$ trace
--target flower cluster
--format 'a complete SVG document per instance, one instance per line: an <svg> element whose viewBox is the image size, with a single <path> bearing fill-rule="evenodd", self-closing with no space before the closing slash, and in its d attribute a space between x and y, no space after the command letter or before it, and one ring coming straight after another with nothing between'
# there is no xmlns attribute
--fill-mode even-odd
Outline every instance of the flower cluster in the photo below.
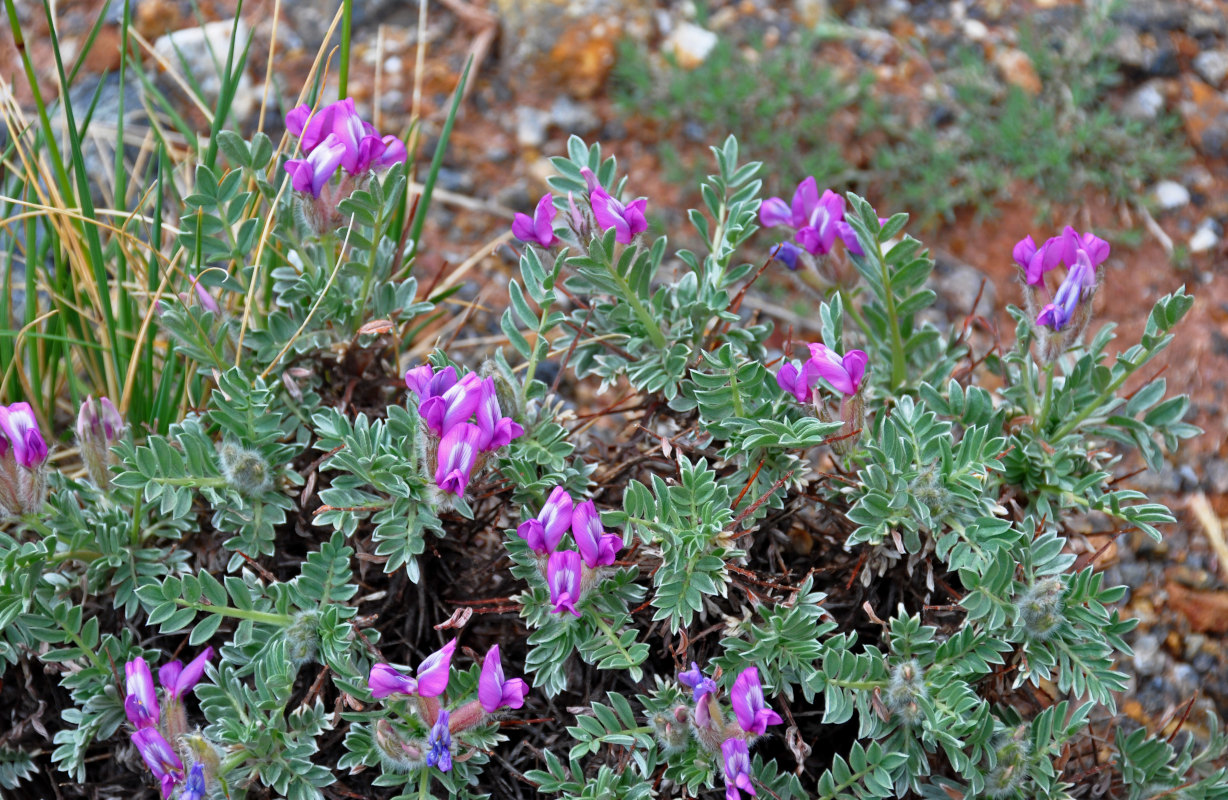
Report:
<svg viewBox="0 0 1228 800"><path fill-rule="evenodd" d="M861 256L863 252L852 227L844 220L845 198L827 189L820 196L815 178L811 176L803 180L797 187L790 203L779 197L767 198L760 207L759 218L764 227L788 226L795 230L794 240L782 242L775 255L795 270L802 250L812 255L825 255L832 250L838 237L852 255Z"/></svg>
<svg viewBox="0 0 1228 800"><path fill-rule="evenodd" d="M566 611L579 618L580 613L576 606L597 570L614 564L622 543L621 537L604 531L595 503L591 500L576 504L563 486L556 486L536 518L525 521L518 526L517 533L545 562L545 575L554 614ZM562 538L570 530L577 550L557 550Z"/></svg>
<svg viewBox="0 0 1228 800"><path fill-rule="evenodd" d="M481 457L508 444L523 434L523 428L511 418L503 415L493 377L483 379L473 372L459 378L456 369L450 366L436 372L430 365L423 365L408 371L405 376L406 384L418 399L418 412L426 429L436 465L434 480L441 492L462 497Z"/></svg>
<svg viewBox="0 0 1228 800"><path fill-rule="evenodd" d="M39 512L43 505L46 485L45 470L48 448L32 408L28 403L20 402L7 406L0 405L0 517L11 515L17 516Z"/></svg>
<svg viewBox="0 0 1228 800"><path fill-rule="evenodd" d="M406 769L433 766L444 772L451 771L453 736L484 722L504 708L517 709L522 708L529 685L521 678L505 678L498 645L493 646L484 658L478 684L478 698L451 710L444 708L438 698L445 692L449 681L452 657L457 645L455 639L422 661L414 678L387 664L377 664L372 667L367 684L376 700L396 695L414 698L421 726L429 728L426 740L407 738L386 718L377 727L376 743L390 764Z"/></svg>
<svg viewBox="0 0 1228 800"><path fill-rule="evenodd" d="M721 755L725 774L727 800L739 800L741 791L754 796L755 790L751 781L749 745L754 739L765 734L768 726L782 723L782 719L776 712L767 706L757 668L750 667L742 671L734 683L729 697L734 719L727 722L717 699L718 688L715 680L706 676L696 663L692 662L691 669L679 674L679 682L692 690L694 731L698 740L712 753ZM675 719L687 719L684 707L675 714Z"/></svg>
<svg viewBox="0 0 1228 800"><path fill-rule="evenodd" d="M854 443L854 435L864 425L864 407L862 388L869 356L860 349L851 350L842 356L821 343L810 343L809 348L811 357L803 363L789 361L782 365L776 376L777 383L785 391L791 394L801 403L812 402L820 418L826 421L840 420L844 423L843 434L833 443L840 452L848 452ZM841 398L838 412L833 413L821 399L818 390L820 382L826 382Z"/></svg>
<svg viewBox="0 0 1228 800"><path fill-rule="evenodd" d="M289 160L285 165L294 189L318 199L326 185L340 167L351 177L361 177L373 170L381 169L406 161L405 145L395 136L382 136L358 115L352 97L328 105L315 112L305 103L286 114L286 128L300 139L300 147L306 158Z"/></svg>
<svg viewBox="0 0 1228 800"><path fill-rule="evenodd" d="M595 225L603 230L614 230L616 242L630 245L637 236L647 230L646 210L647 198L641 197L625 204L608 193L590 169L585 168L580 171L587 183L588 197L587 212L581 210L572 194L567 195L571 227L577 236L582 236ZM512 229L513 235L522 242L536 244L544 248L549 248L561 242L553 226L557 212L553 203L553 196L547 192L539 201L532 217L522 213L515 214Z"/></svg>
<svg viewBox="0 0 1228 800"><path fill-rule="evenodd" d="M1049 337L1060 349L1076 339L1090 320L1091 300L1098 286L1097 268L1109 257L1110 245L1090 232L1080 233L1068 225L1061 235L1053 237L1038 247L1030 235L1019 241L1013 249L1014 260L1023 272L1026 285L1026 301L1037 326L1050 332ZM1044 276L1060 265L1066 265L1066 275L1055 294L1038 310L1037 291L1049 292Z"/></svg>
<svg viewBox="0 0 1228 800"><path fill-rule="evenodd" d="M213 653L212 648L207 648L186 666L176 659L159 668L159 680L163 689L163 703L159 705L150 667L143 657L135 659L125 665L126 682L124 707L128 720L137 729L131 735L132 742L159 783L163 799L168 797L181 782L185 785L180 798L201 798L205 797L206 767L213 768L217 765L198 760L186 776L183 763L172 744L187 732L186 714L182 699L199 681Z"/></svg>

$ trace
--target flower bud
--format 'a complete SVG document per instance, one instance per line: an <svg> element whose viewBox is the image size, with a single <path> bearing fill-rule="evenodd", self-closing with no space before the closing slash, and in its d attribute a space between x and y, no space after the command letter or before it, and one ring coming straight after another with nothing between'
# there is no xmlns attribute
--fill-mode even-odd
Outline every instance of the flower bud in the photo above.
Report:
<svg viewBox="0 0 1228 800"><path fill-rule="evenodd" d="M388 719L381 719L376 724L373 739L376 749L385 768L397 772L407 772L425 765L424 743L420 740L403 738Z"/></svg>
<svg viewBox="0 0 1228 800"><path fill-rule="evenodd" d="M227 442L219 447L220 467L223 475L231 487L244 496L252 496L260 494L270 488L272 481L270 465L258 451Z"/></svg>
<svg viewBox="0 0 1228 800"><path fill-rule="evenodd" d="M318 625L319 621L319 610L309 610L298 613L291 624L285 629L286 645L286 656L297 665L308 663L316 660L319 641Z"/></svg>
<svg viewBox="0 0 1228 800"><path fill-rule="evenodd" d="M80 407L76 429L79 449L90 480L104 492L110 488L109 467L116 462L109 449L123 436L126 428L123 418L108 398L102 397L96 401L88 395Z"/></svg>
<svg viewBox="0 0 1228 800"><path fill-rule="evenodd" d="M46 483L46 464L48 449L31 406L22 402L6 406L0 405L0 516L35 514L41 511L45 499Z"/></svg>
<svg viewBox="0 0 1228 800"><path fill-rule="evenodd" d="M885 696L888 708L906 725L913 725L921 720L923 713L919 701L924 699L927 692L921 667L915 659L911 659L896 666L892 671Z"/></svg>
<svg viewBox="0 0 1228 800"><path fill-rule="evenodd" d="M1025 634L1035 640L1044 641L1059 627L1063 619L1065 585L1059 577L1053 576L1036 582L1026 591L1019 602L1020 614L1020 621L1025 630Z"/></svg>

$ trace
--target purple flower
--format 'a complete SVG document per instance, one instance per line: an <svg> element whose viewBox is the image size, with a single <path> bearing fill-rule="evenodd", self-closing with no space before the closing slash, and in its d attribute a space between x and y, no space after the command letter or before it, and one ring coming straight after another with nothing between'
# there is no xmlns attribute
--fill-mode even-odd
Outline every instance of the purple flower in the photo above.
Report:
<svg viewBox="0 0 1228 800"><path fill-rule="evenodd" d="M159 680L169 697L177 700L182 698L184 694L193 688L203 675L205 666L213 655L213 647L207 647L185 667L180 661L174 660L162 666L159 670Z"/></svg>
<svg viewBox="0 0 1228 800"><path fill-rule="evenodd" d="M0 405L0 439L7 441L7 445L12 447L14 459L23 467L32 470L42 466L48 456L48 449L32 407L27 402L20 402L7 406ZM0 448L0 456L5 455L8 447Z"/></svg>
<svg viewBox="0 0 1228 800"><path fill-rule="evenodd" d="M130 722L139 730L156 726L160 718L160 711L151 671L144 658L139 657L127 662L125 666L126 680L126 695L124 703L125 711Z"/></svg>
<svg viewBox="0 0 1228 800"><path fill-rule="evenodd" d="M304 104L292 110L286 117L287 129L299 137L303 153L310 155L327 142L329 136L334 136L344 149L341 164L348 173L357 176L372 169L386 167L405 161L406 151L403 143L395 136L380 136L373 126L361 119L357 112L352 97L325 106L313 115L310 107Z"/></svg>
<svg viewBox="0 0 1228 800"><path fill-rule="evenodd" d="M852 255L859 256L864 256L864 251L861 246L860 242L854 229L848 222L841 220L836 225L838 236L844 244L846 248ZM878 220L880 227L888 221L888 218L879 217Z"/></svg>
<svg viewBox="0 0 1228 800"><path fill-rule="evenodd" d="M868 355L863 351L858 349L852 350L842 357L821 343L811 343L809 347L812 358L804 365L809 377L811 369L814 375L828 381L835 390L846 396L857 394L866 370Z"/></svg>
<svg viewBox="0 0 1228 800"><path fill-rule="evenodd" d="M415 679L400 672L389 665L381 663L373 666L370 672L368 680L368 685L374 699L382 699L393 694L413 694L417 692L418 685Z"/></svg>
<svg viewBox="0 0 1228 800"><path fill-rule="evenodd" d="M559 241L553 230L553 221L557 212L553 205L553 196L547 192L538 202L533 217L520 213L515 214L512 229L513 235L519 240L526 243L535 243L544 248L550 248Z"/></svg>
<svg viewBox="0 0 1228 800"><path fill-rule="evenodd" d="M520 524L517 529L517 535L524 539L535 552L548 555L554 551L563 535L571 526L574 504L572 499L563 486L557 486L552 491L536 519L530 519Z"/></svg>
<svg viewBox="0 0 1228 800"><path fill-rule="evenodd" d="M744 731L758 735L764 734L768 725L780 724L783 720L777 713L767 707L756 667L749 667L741 673L735 682L730 695L731 703L739 725Z"/></svg>
<svg viewBox="0 0 1228 800"><path fill-rule="evenodd" d="M1015 262L1025 271L1025 279L1028 285L1035 286L1043 284L1044 274L1056 267L1062 258L1062 248L1057 237L1051 238L1038 248L1030 234L1017 243L1012 251Z"/></svg>
<svg viewBox="0 0 1228 800"><path fill-rule="evenodd" d="M488 377L481 384L478 391L478 401L476 411L476 423L483 436L479 449L483 452L489 452L505 446L523 434L523 428L511 418L503 416L498 400L494 379Z"/></svg>
<svg viewBox="0 0 1228 800"><path fill-rule="evenodd" d="M798 230L796 240L805 250L813 255L821 255L830 252L834 244L838 231L838 223L843 220L845 205L844 199L830 190L825 190L822 196L809 215L805 225Z"/></svg>
<svg viewBox="0 0 1228 800"><path fill-rule="evenodd" d="M604 533L599 514L593 501L589 500L575 506L571 521L571 529L581 557L586 565L591 569L611 565L615 562L617 551L621 548L622 540L618 535Z"/></svg>
<svg viewBox="0 0 1228 800"><path fill-rule="evenodd" d="M598 186L590 193L590 202L598 225L607 230L612 228L616 230L616 241L625 244L630 244L634 237L647 229L645 214L647 199L642 197L637 199L626 205L611 196Z"/></svg>
<svg viewBox="0 0 1228 800"><path fill-rule="evenodd" d="M772 256L785 263L789 270L798 270L798 260L802 250L791 242L786 241L779 244L773 251Z"/></svg>
<svg viewBox="0 0 1228 800"><path fill-rule="evenodd" d="M818 376L805 363L799 367L796 362L788 361L781 366L776 375L776 380L781 389L794 395L798 402L804 403L809 401L814 380Z"/></svg>
<svg viewBox="0 0 1228 800"><path fill-rule="evenodd" d="M455 638L439 650L433 653L421 662L417 671L417 695L429 698L440 696L445 690L449 681L450 669L450 661L457 644Z"/></svg>
<svg viewBox="0 0 1228 800"><path fill-rule="evenodd" d="M192 767L187 778L181 794L178 800L204 800L207 794L202 762L197 762Z"/></svg>
<svg viewBox="0 0 1228 800"><path fill-rule="evenodd" d="M345 145L332 133L304 159L290 159L284 166L291 177L293 190L309 194L315 198L319 198L322 190L341 165L346 153Z"/></svg>
<svg viewBox="0 0 1228 800"><path fill-rule="evenodd" d="M423 364L418 367L408 370L405 376L405 381L408 388L415 393L420 403L432 397L442 396L445 392L453 387L459 381L454 367L449 366L436 373L429 364Z"/></svg>
<svg viewBox="0 0 1228 800"><path fill-rule="evenodd" d="M199 279L196 275L189 273L189 277L193 285L199 301L202 307L211 312L216 313L220 313L220 307L217 301L209 291L200 283Z"/></svg>
<svg viewBox="0 0 1228 800"><path fill-rule="evenodd" d="M459 423L469 419L477 409L482 398L480 392L481 380L475 373L468 373L440 395L431 396L422 401L419 406L419 413L429 428L438 436L443 436Z"/></svg>
<svg viewBox="0 0 1228 800"><path fill-rule="evenodd" d="M791 205L778 197L767 198L760 207L760 221L766 228L787 225L796 228L801 228L809 224L810 217L820 202L816 179L812 176L800 182L793 195Z"/></svg>
<svg viewBox="0 0 1228 800"><path fill-rule="evenodd" d="M1053 302L1046 304L1037 317L1037 324L1048 327L1055 331L1060 331L1071 319L1089 280L1094 284L1094 268L1090 263L1087 253L1080 249L1076 264L1069 272L1053 298Z"/></svg>
<svg viewBox="0 0 1228 800"><path fill-rule="evenodd" d="M438 447L438 464L435 474L435 482L441 491L459 496L464 494L477 458L482 437L480 429L471 423L459 423L448 430L441 440Z"/></svg>
<svg viewBox="0 0 1228 800"><path fill-rule="evenodd" d="M724 741L721 746L726 784L726 800L741 800L740 790L752 796L756 795L751 777L749 751L746 741L740 738L729 738Z"/></svg>
<svg viewBox="0 0 1228 800"><path fill-rule="evenodd" d="M131 734L131 740L154 775L159 781L163 798L169 797L177 783L183 779L183 764L169 743L154 727L147 727Z"/></svg>
<svg viewBox="0 0 1228 800"><path fill-rule="evenodd" d="M581 556L573 550L555 551L550 557L547 563L547 582L550 593L550 601L553 605L552 613L560 614L565 610L577 617L582 616L575 606L581 595Z"/></svg>
<svg viewBox="0 0 1228 800"><path fill-rule="evenodd" d="M704 698L718 689L714 680L708 677L701 671L696 662L691 662L691 669L679 674L679 682L693 690L693 701L697 704L705 703Z"/></svg>
<svg viewBox="0 0 1228 800"><path fill-rule="evenodd" d="M123 418L108 398L102 397L96 401L88 395L79 410L76 432L81 441L97 440L104 441L107 446L116 441L126 428Z"/></svg>
<svg viewBox="0 0 1228 800"><path fill-rule="evenodd" d="M478 696L483 710L491 714L503 707L518 709L523 706L525 695L530 688L524 680L517 678L505 681L498 645L494 645L487 654L484 660L478 683Z"/></svg>
<svg viewBox="0 0 1228 800"><path fill-rule="evenodd" d="M449 730L449 712L443 708L431 729L428 739L429 752L426 759L427 766L437 766L440 771L445 772L450 771L452 764L450 748L452 743L451 734Z"/></svg>
<svg viewBox="0 0 1228 800"><path fill-rule="evenodd" d="M1092 268L1097 267L1107 259L1110 253L1110 246L1105 240L1101 239L1090 232L1080 234L1072 226L1066 226L1061 236L1061 257L1068 267L1072 267L1077 263L1079 250L1085 252Z"/></svg>

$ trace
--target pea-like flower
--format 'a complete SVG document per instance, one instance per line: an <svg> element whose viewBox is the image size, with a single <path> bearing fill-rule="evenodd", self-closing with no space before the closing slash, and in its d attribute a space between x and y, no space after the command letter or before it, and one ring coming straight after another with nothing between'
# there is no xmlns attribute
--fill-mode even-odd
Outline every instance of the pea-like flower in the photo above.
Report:
<svg viewBox="0 0 1228 800"><path fill-rule="evenodd" d="M577 617L582 616L576 607L581 595L582 564L580 555L576 551L565 550L554 552L547 561L547 583L550 594L550 601L553 605L552 613L560 614L565 610Z"/></svg>
<svg viewBox="0 0 1228 800"><path fill-rule="evenodd" d="M151 671L143 656L127 662L125 666L126 682L126 695L124 703L125 712L130 722L139 730L156 727L160 719L160 709Z"/></svg>
<svg viewBox="0 0 1228 800"><path fill-rule="evenodd" d="M426 760L428 766L436 766L442 772L450 771L452 764L451 750L452 740L449 728L449 712L445 709L441 709L439 715L431 729L427 742L429 749Z"/></svg>
<svg viewBox="0 0 1228 800"><path fill-rule="evenodd" d="M484 660L478 684L478 696L483 710L488 713L494 713L504 707L518 709L523 706L525 694L529 691L529 685L521 678L505 679L498 645L494 645L487 654Z"/></svg>
<svg viewBox="0 0 1228 800"><path fill-rule="evenodd" d="M843 220L845 209L845 202L843 198L830 190L825 191L809 215L806 224L798 229L796 240L800 246L813 255L822 255L830 252L838 235L838 223Z"/></svg>
<svg viewBox="0 0 1228 800"><path fill-rule="evenodd" d="M643 197L637 199L626 205L610 195L600 185L590 192L590 201L597 224L605 230L616 229L616 241L629 245L637 235L647 230L647 224L645 213L647 199Z"/></svg>
<svg viewBox="0 0 1228 800"><path fill-rule="evenodd" d="M405 675L388 664L381 663L372 666L368 679L368 686L374 699L382 699L394 694L400 694L411 695L417 692L417 682L413 677Z"/></svg>
<svg viewBox="0 0 1228 800"><path fill-rule="evenodd" d="M788 241L780 243L773 252L774 257L785 263L787 268L794 271L798 269L799 264L799 260L802 250L793 243Z"/></svg>
<svg viewBox="0 0 1228 800"><path fill-rule="evenodd" d="M679 673L679 682L693 690L693 702L699 704L706 695L716 692L717 688L715 681L705 675L696 662L692 662L690 670Z"/></svg>
<svg viewBox="0 0 1228 800"><path fill-rule="evenodd" d="M212 647L207 647L185 667L180 661L174 660L163 665L159 670L159 680L169 698L179 700L198 683L203 674L205 666L212 657L214 652Z"/></svg>
<svg viewBox="0 0 1228 800"><path fill-rule="evenodd" d="M170 743L153 727L145 727L131 734L131 740L160 784L161 794L164 799L169 797L178 783L184 779L183 765Z"/></svg>
<svg viewBox="0 0 1228 800"><path fill-rule="evenodd" d="M553 224L557 212L553 204L553 196L547 192L539 201L532 217L522 213L515 214L512 229L513 235L522 242L537 244L544 248L549 248L558 243L559 239L554 233Z"/></svg>
<svg viewBox="0 0 1228 800"><path fill-rule="evenodd" d="M475 374L470 372L441 394L428 397L419 404L419 413L429 429L438 436L444 436L459 423L466 421L474 414L482 400L481 389L482 380Z"/></svg>
<svg viewBox="0 0 1228 800"><path fill-rule="evenodd" d="M749 750L745 740L737 737L726 739L721 746L726 784L726 800L741 800L740 790L752 796L756 795L751 776Z"/></svg>
<svg viewBox="0 0 1228 800"><path fill-rule="evenodd" d="M760 223L766 227L787 226L801 228L808 224L812 215L819 204L819 195L816 179L812 176L801 181L795 190L790 203L779 197L768 198L761 204L759 213Z"/></svg>
<svg viewBox="0 0 1228 800"><path fill-rule="evenodd" d="M45 463L48 453L48 448L32 408L27 402L19 402L5 407L0 404L0 458L7 458L11 447L11 455L18 465L28 470L36 470Z"/></svg>
<svg viewBox="0 0 1228 800"><path fill-rule="evenodd" d="M344 143L331 133L303 159L290 159L284 167L291 177L292 188L296 191L309 194L314 198L319 198L324 188L345 159L346 151Z"/></svg>
<svg viewBox="0 0 1228 800"><path fill-rule="evenodd" d="M456 369L451 366L446 367L436 373L430 364L423 364L406 372L405 379L406 385L417 396L419 404L433 397L441 396L455 385L458 381Z"/></svg>
<svg viewBox="0 0 1228 800"><path fill-rule="evenodd" d="M859 391L869 357L863 350L855 349L842 356L821 343L813 343L808 346L812 355L808 365L818 377L824 379L838 392L846 396L855 394Z"/></svg>
<svg viewBox="0 0 1228 800"><path fill-rule="evenodd" d="M1014 246L1013 253L1014 260L1024 272L1027 285L1036 286L1043 284L1045 274L1053 269L1061 262L1063 250L1059 239L1054 237L1038 247L1032 237L1028 235Z"/></svg>
<svg viewBox="0 0 1228 800"><path fill-rule="evenodd" d="M433 653L421 662L417 671L417 695L429 698L439 696L447 689L450 673L450 661L457 645L456 640L452 640L439 650Z"/></svg>
<svg viewBox="0 0 1228 800"><path fill-rule="evenodd" d="M442 492L463 496L466 489L476 462L482 440L482 434L479 428L471 423L464 422L452 426L439 442L435 478L435 482Z"/></svg>
<svg viewBox="0 0 1228 800"><path fill-rule="evenodd" d="M1053 302L1046 304L1037 317L1037 324L1048 327L1055 331L1061 331L1072 318L1080 300L1088 291L1088 287L1095 287L1094 269L1086 252L1081 250L1077 254L1077 262L1069 272L1053 298Z"/></svg>
<svg viewBox="0 0 1228 800"><path fill-rule="evenodd" d="M581 557L585 565L590 569L614 564L618 550L621 548L622 540L618 535L605 533L601 523L600 516L593 501L589 500L575 506L571 521L571 529Z"/></svg>
<svg viewBox="0 0 1228 800"><path fill-rule="evenodd" d="M207 795L207 790L205 781L203 764L196 762L192 767L187 777L181 794L178 800L204 800Z"/></svg>
<svg viewBox="0 0 1228 800"><path fill-rule="evenodd" d="M517 535L524 539L535 552L547 556L554 551L565 532L570 528L573 514L574 502L564 487L556 486L552 491L537 517L521 523L517 529Z"/></svg>
<svg viewBox="0 0 1228 800"><path fill-rule="evenodd" d="M1079 251L1085 252L1093 272L1093 276L1087 285L1094 283L1094 269L1106 260L1110 253L1110 245L1104 240L1090 232L1080 233L1071 226L1066 226L1061 236L1061 257L1070 269L1077 263Z"/></svg>
<svg viewBox="0 0 1228 800"><path fill-rule="evenodd" d="M731 703L739 725L745 732L763 736L768 725L780 724L783 720L776 712L767 707L756 667L749 667L742 672L735 682L730 694Z"/></svg>
<svg viewBox="0 0 1228 800"><path fill-rule="evenodd" d="M494 378L487 377L480 385L478 392L478 401L476 409L476 423L483 436L478 449L483 452L489 452L505 446L523 434L523 427L511 418L503 415L498 399Z"/></svg>

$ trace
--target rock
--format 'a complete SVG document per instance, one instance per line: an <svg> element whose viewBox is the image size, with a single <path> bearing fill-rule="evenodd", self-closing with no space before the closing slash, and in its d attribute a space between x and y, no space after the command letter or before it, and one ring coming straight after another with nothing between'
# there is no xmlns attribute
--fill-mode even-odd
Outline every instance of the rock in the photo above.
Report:
<svg viewBox="0 0 1228 800"><path fill-rule="evenodd" d="M546 141L550 116L549 112L529 106L521 106L516 108L516 136L518 144L527 148L540 148Z"/></svg>
<svg viewBox="0 0 1228 800"><path fill-rule="evenodd" d="M1189 250L1192 254L1196 254L1206 252L1219 245L1220 237L1215 228L1215 224L1213 220L1206 220L1197 230L1190 239L1188 244Z"/></svg>
<svg viewBox="0 0 1228 800"><path fill-rule="evenodd" d="M1228 459L1217 458L1209 461L1204 468L1204 482L1206 490L1219 494L1228 494Z"/></svg>
<svg viewBox="0 0 1228 800"><path fill-rule="evenodd" d="M1167 584L1168 604L1171 609L1183 615L1188 621L1192 630L1203 633L1228 634L1228 591L1199 591L1186 588L1175 582Z"/></svg>
<svg viewBox="0 0 1228 800"><path fill-rule="evenodd" d="M691 70L702 64L719 40L715 33L689 22L684 22L674 29L664 44L665 50L672 55L676 63L684 69Z"/></svg>
<svg viewBox="0 0 1228 800"><path fill-rule="evenodd" d="M940 257L936 263L934 279L937 292L945 303L947 316L957 320L970 313L988 317L993 316L996 297L995 283L976 267L950 259Z"/></svg>
<svg viewBox="0 0 1228 800"><path fill-rule="evenodd" d="M152 40L183 27L185 23L179 4L170 0L143 0L135 5L134 13L134 22L138 32L147 39ZM122 9L123 3L113 3L112 6Z"/></svg>
<svg viewBox="0 0 1228 800"><path fill-rule="evenodd" d="M232 33L237 34L237 47L247 43L249 35L246 23L232 19L208 23L202 26L182 29L160 37L154 44L155 52L167 61L175 69L191 73L197 81L206 103L211 107L216 104L221 90L218 62L225 62ZM240 124L250 116L259 105L259 97L248 74L244 71L239 78L231 106L231 112ZM216 53L218 61L213 60Z"/></svg>
<svg viewBox="0 0 1228 800"><path fill-rule="evenodd" d="M1007 83L1017 86L1030 95L1034 96L1040 93L1043 85L1028 55L1019 49L1011 48L1000 48L994 56L994 63Z"/></svg>
<svg viewBox="0 0 1228 800"><path fill-rule="evenodd" d="M969 40L978 42L983 41L989 36L989 28L982 21L975 19L966 19L963 23L964 34Z"/></svg>
<svg viewBox="0 0 1228 800"><path fill-rule="evenodd" d="M1153 80L1143 85L1128 97L1122 107L1122 114L1129 118L1142 121L1155 119L1166 105L1164 96Z"/></svg>
<svg viewBox="0 0 1228 800"><path fill-rule="evenodd" d="M578 20L566 28L550 50L547 58L546 71L556 80L560 82L560 87L576 98L590 98L601 90L616 60L618 42L622 34L621 27L614 21L602 18L587 18Z"/></svg>
<svg viewBox="0 0 1228 800"><path fill-rule="evenodd" d="M1184 78L1183 95L1179 107L1186 131L1196 148L1206 155L1214 158L1228 154L1228 102L1223 95L1197 78L1188 75Z"/></svg>
<svg viewBox="0 0 1228 800"><path fill-rule="evenodd" d="M560 95L555 100L550 109L551 122L562 131L568 134L575 134L583 136L591 133L600 127L601 120L589 105L575 101L565 95Z"/></svg>
<svg viewBox="0 0 1228 800"><path fill-rule="evenodd" d="M1118 36L1106 49L1105 54L1122 65L1146 77L1175 77L1180 73L1176 50L1166 37L1159 38L1127 28L1122 30Z"/></svg>
<svg viewBox="0 0 1228 800"><path fill-rule="evenodd" d="M437 176L437 185L444 190L459 193L470 193L474 187L473 179L467 171L448 167L440 167Z"/></svg>
<svg viewBox="0 0 1228 800"><path fill-rule="evenodd" d="M1156 202L1161 210L1171 210L1183 207L1190 202L1190 192L1182 184L1169 180L1165 180L1156 184L1152 192Z"/></svg>
<svg viewBox="0 0 1228 800"><path fill-rule="evenodd" d="M1210 86L1219 87L1228 73L1228 52L1221 50L1208 50L1201 53L1193 59L1192 64L1195 70Z"/></svg>
<svg viewBox="0 0 1228 800"><path fill-rule="evenodd" d="M1138 674L1145 676L1158 673L1164 668L1165 654L1160 651L1160 641L1154 636L1149 634L1138 636L1133 645L1134 653L1133 661Z"/></svg>

